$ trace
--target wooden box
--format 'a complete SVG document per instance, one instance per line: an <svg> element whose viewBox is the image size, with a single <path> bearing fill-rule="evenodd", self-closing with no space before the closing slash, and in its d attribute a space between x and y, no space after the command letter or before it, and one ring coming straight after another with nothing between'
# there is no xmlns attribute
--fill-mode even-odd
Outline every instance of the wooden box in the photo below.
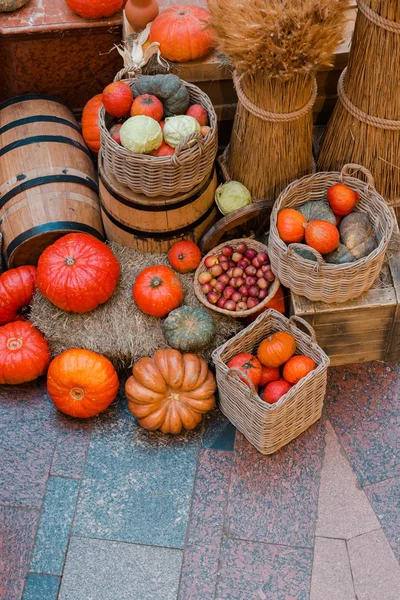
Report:
<svg viewBox="0 0 400 600"><path fill-rule="evenodd" d="M343 304L327 304L320 302L314 302L290 292L290 312L308 321L315 329L318 343L331 359L331 366L372 361L375 360L400 362L400 252L390 254L379 279L375 283L373 287L359 298Z"/></svg>

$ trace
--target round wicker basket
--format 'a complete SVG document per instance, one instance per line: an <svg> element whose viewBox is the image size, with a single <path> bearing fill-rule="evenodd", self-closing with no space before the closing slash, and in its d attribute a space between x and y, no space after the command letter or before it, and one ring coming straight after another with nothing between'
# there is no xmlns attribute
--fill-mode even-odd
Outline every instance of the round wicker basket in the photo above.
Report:
<svg viewBox="0 0 400 600"><path fill-rule="evenodd" d="M246 318L263 310L276 294L280 285L279 279L277 278L270 284L268 296L254 308L243 311L231 311L220 308L208 302L206 297L202 291L201 286L198 280L198 276L203 272L208 270L205 265L206 258L211 255L216 254L224 248L228 243L222 243L216 247L206 255L205 255L196 271L194 281L194 288L197 298L209 309L233 318ZM264 244L252 239L243 238L241 239L230 240L229 245L236 249L241 242L244 242L259 252L268 252L268 248Z"/></svg>
<svg viewBox="0 0 400 600"><path fill-rule="evenodd" d="M358 165L349 164L344 166L341 172L321 172L301 178L288 186L280 195L275 204L271 215L269 245L268 249L273 272L281 281L283 285L289 288L295 293L314 301L321 301L327 303L342 303L359 296L370 288L380 273L394 228L394 217L388 205L375 189L373 177L367 169ZM277 231L277 215L284 208L294 208L310 201L323 199L329 187L339 182L344 183L360 194L361 198L357 203L356 210L367 214L374 228L378 246L369 255L354 262L339 265L325 263L322 256L307 245L299 244L284 244ZM296 248L302 248L316 255L317 262L303 258L295 252ZM349 174L359 171L365 175L367 183Z"/></svg>
<svg viewBox="0 0 400 600"><path fill-rule="evenodd" d="M171 196L181 193L188 192L206 178L212 171L218 148L217 117L213 106L208 96L196 86L182 80L189 93L190 99L190 104L200 104L208 113L210 129L209 133L204 137L200 134L192 134L180 143L172 156L160 157L154 157L150 155L135 154L121 146L110 136L109 129L113 121L102 106L99 119L103 159L106 167L112 173L119 183L125 185L133 191L150 197L163 196ZM137 79L129 79L124 82L132 86Z"/></svg>

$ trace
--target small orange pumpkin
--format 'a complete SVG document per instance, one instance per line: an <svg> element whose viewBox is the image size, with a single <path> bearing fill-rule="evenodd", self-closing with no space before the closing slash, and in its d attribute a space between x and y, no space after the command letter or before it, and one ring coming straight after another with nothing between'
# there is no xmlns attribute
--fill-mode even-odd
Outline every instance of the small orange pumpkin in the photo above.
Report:
<svg viewBox="0 0 400 600"><path fill-rule="evenodd" d="M208 122L208 114L206 110L203 106L198 104L195 104L190 106L186 113L186 115L194 117L198 122L201 126L206 126Z"/></svg>
<svg viewBox="0 0 400 600"><path fill-rule="evenodd" d="M180 282L177 276L168 266L156 266L148 267L141 271L135 281L132 291L133 299L141 311L151 316L160 318L165 317L173 310L179 307L183 299L183 290Z"/></svg>
<svg viewBox="0 0 400 600"><path fill-rule="evenodd" d="M169 145L163 140L161 144L157 149L153 150L150 154L153 156L158 157L167 156L171 156L175 153L175 149L173 148Z"/></svg>
<svg viewBox="0 0 400 600"><path fill-rule="evenodd" d="M259 386L264 386L273 381L276 381L280 379L280 373L279 368L275 367L267 367L263 365L262 368L261 378L259 384Z"/></svg>
<svg viewBox="0 0 400 600"><path fill-rule="evenodd" d="M142 115L147 116L159 122L163 118L164 110L163 106L161 102L156 96L149 94L144 94L135 98L133 102L130 110L130 114L132 117Z"/></svg>
<svg viewBox="0 0 400 600"><path fill-rule="evenodd" d="M48 343L40 332L30 323L26 321L16 321L0 327L0 384L19 384L32 381L45 373L50 362L50 355Z"/></svg>
<svg viewBox="0 0 400 600"><path fill-rule="evenodd" d="M305 230L305 237L307 245L308 245L316 250L321 254L327 254L337 249L340 241L340 235L336 226L326 221L320 220L314 220L307 223Z"/></svg>
<svg viewBox="0 0 400 600"><path fill-rule="evenodd" d="M196 270L201 261L201 253L199 248L193 241L181 241L175 243L168 252L168 258L170 263L174 270L182 274Z"/></svg>
<svg viewBox="0 0 400 600"><path fill-rule="evenodd" d="M301 242L304 238L304 226L307 222L306 218L298 211L294 209L288 208L283 210L278 214L277 223L277 227L280 238L287 244Z"/></svg>
<svg viewBox="0 0 400 600"><path fill-rule="evenodd" d="M125 388L129 410L138 419L140 426L152 431L159 430L164 433L179 434L183 429L190 430L195 428L202 420L202 415L214 408L215 400L216 382L205 360L193 354L187 353L183 354L176 350L168 349L166 350L157 350L152 358L147 357L141 359L134 365L131 377L127 380Z"/></svg>
<svg viewBox="0 0 400 600"><path fill-rule="evenodd" d="M270 335L262 341L258 348L257 355L262 365L269 367L279 367L291 358L295 352L296 348L296 340L288 333L283 331L279 331Z"/></svg>
<svg viewBox="0 0 400 600"><path fill-rule="evenodd" d="M100 111L103 105L102 94L98 94L89 100L84 107L82 115L82 134L86 144L91 151L97 154L100 149L100 132L99 119Z"/></svg>
<svg viewBox="0 0 400 600"><path fill-rule="evenodd" d="M47 382L47 387L50 397L58 410L73 417L87 418L97 415L108 407L117 395L119 384L118 377L112 363L103 356L85 349L68 349L58 356L51 363L48 371Z"/></svg>
<svg viewBox="0 0 400 600"><path fill-rule="evenodd" d="M290 390L292 386L288 382L283 379L279 379L268 384L265 388L262 398L265 401L270 404L274 404L278 402L282 396L283 396Z"/></svg>
<svg viewBox="0 0 400 600"><path fill-rule="evenodd" d="M244 372L247 376L252 382L256 388L260 385L260 382L262 374L262 365L256 357L250 353L242 353L235 356L227 363L227 367L237 369ZM246 385L249 385L245 378L238 376Z"/></svg>
<svg viewBox="0 0 400 600"><path fill-rule="evenodd" d="M327 196L328 201L332 210L336 216L346 216L354 209L356 202L360 199L360 195L352 190L350 187L344 184L335 184L328 189Z"/></svg>
<svg viewBox="0 0 400 600"><path fill-rule="evenodd" d="M123 82L120 81L109 84L103 91L102 98L105 109L110 115L120 118L128 114L132 105L133 97L132 91L129 85Z"/></svg>
<svg viewBox="0 0 400 600"><path fill-rule="evenodd" d="M296 355L289 359L284 366L283 371L283 376L286 381L293 385L297 384L299 381L316 368L316 364L310 357L302 355Z"/></svg>
<svg viewBox="0 0 400 600"><path fill-rule="evenodd" d="M20 316L19 310L31 303L36 287L36 274L37 270L35 266L28 265L9 270L0 275L0 325L8 323L17 320Z"/></svg>

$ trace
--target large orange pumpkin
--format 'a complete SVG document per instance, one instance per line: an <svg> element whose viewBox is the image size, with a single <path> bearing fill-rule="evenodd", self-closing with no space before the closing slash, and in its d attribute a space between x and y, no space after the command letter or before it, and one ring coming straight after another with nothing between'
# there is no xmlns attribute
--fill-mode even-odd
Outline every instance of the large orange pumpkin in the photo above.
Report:
<svg viewBox="0 0 400 600"><path fill-rule="evenodd" d="M36 287L36 267L32 266L23 266L7 271L0 276L0 325L15 321L19 316L20 309L30 304Z"/></svg>
<svg viewBox="0 0 400 600"><path fill-rule="evenodd" d="M170 263L174 270L180 273L187 273L196 270L201 261L201 253L199 248L193 241L181 241L175 243L170 249L168 253L168 258Z"/></svg>
<svg viewBox="0 0 400 600"><path fill-rule="evenodd" d="M262 341L258 348L257 355L262 365L269 367L279 367L291 358L295 352L296 348L296 340L287 332L280 331L270 335Z"/></svg>
<svg viewBox="0 0 400 600"><path fill-rule="evenodd" d="M277 229L280 237L286 244L301 242L304 238L305 233L304 230L304 224L308 222L305 217L299 211L289 208L288 209L284 209L278 214L277 221Z"/></svg>
<svg viewBox="0 0 400 600"><path fill-rule="evenodd" d="M177 276L169 267L160 265L146 268L138 275L133 286L132 295L135 302L141 311L151 316L161 318L166 316L173 310L179 307L183 299L183 290L180 282Z"/></svg>
<svg viewBox="0 0 400 600"><path fill-rule="evenodd" d="M215 405L216 382L205 360L193 354L187 353L183 354L176 350L169 349L165 350L157 350L152 358L142 358L134 365L132 375L127 381L125 388L129 410L138 419L141 426L152 431L160 430L164 433L178 434L184 429L188 430L193 429L200 423L203 414L213 409Z"/></svg>
<svg viewBox="0 0 400 600"><path fill-rule="evenodd" d="M207 10L199 6L187 5L180 5L168 8L156 17L152 24L150 32L150 41L159 43L162 56L171 61L178 62L184 62L200 58L208 54L215 47L215 41L211 24L211 15Z"/></svg>
<svg viewBox="0 0 400 600"><path fill-rule="evenodd" d="M110 84L103 90L102 99L105 109L110 115L117 117L123 117L129 113L133 99L133 94L129 85L123 82L119 81Z"/></svg>
<svg viewBox="0 0 400 600"><path fill-rule="evenodd" d="M71 312L83 313L91 311L101 304L105 303L113 294L120 274L120 265L110 248L105 244L89 234L71 233L59 239L45 250L39 258L37 272L37 285L42 295L60 309Z"/></svg>
<svg viewBox="0 0 400 600"><path fill-rule="evenodd" d="M340 235L336 226L329 222L321 220L316 220L308 222L305 231L305 237L307 245L308 245L316 250L321 254L327 254L337 249L340 241Z"/></svg>
<svg viewBox="0 0 400 600"><path fill-rule="evenodd" d="M73 417L88 418L97 415L108 407L117 395L119 384L118 377L112 363L103 356L85 349L70 349L57 356L51 363L48 371L47 382L47 387L50 397L57 408L62 412Z"/></svg>
<svg viewBox="0 0 400 600"><path fill-rule="evenodd" d="M0 327L0 384L19 384L32 381L45 373L50 362L50 355L48 343L40 332L30 323L26 321L17 321Z"/></svg>
<svg viewBox="0 0 400 600"><path fill-rule="evenodd" d="M67 5L73 12L86 19L99 19L105 17L110 17L120 10L124 4L125 0L66 0Z"/></svg>
<svg viewBox="0 0 400 600"><path fill-rule="evenodd" d="M316 363L310 357L302 355L296 355L289 359L284 366L283 371L283 376L286 381L293 385L297 383L309 373L316 368Z"/></svg>
<svg viewBox="0 0 400 600"><path fill-rule="evenodd" d="M99 117L100 111L103 105L102 94L98 94L89 100L84 107L82 115L82 133L85 143L91 151L97 154L100 149L100 136Z"/></svg>

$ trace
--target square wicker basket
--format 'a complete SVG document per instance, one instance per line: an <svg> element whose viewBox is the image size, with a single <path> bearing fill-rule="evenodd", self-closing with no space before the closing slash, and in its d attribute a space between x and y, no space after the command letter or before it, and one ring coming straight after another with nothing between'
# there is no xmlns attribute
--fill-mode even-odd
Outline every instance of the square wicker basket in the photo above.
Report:
<svg viewBox="0 0 400 600"><path fill-rule="evenodd" d="M299 317L286 318L275 310L269 309L259 316L256 321L213 352L221 411L260 453L268 455L275 452L300 435L321 417L326 388L329 358L317 344L314 331L309 324ZM286 331L295 338L297 346L296 353L306 355L313 359L317 367L303 379L275 404L271 405L261 399L253 386L252 389L239 379L237 370L228 368L226 363L239 353L248 352L254 353L262 340L270 334L277 331ZM298 328L297 323L301 323L310 333L306 334Z"/></svg>

